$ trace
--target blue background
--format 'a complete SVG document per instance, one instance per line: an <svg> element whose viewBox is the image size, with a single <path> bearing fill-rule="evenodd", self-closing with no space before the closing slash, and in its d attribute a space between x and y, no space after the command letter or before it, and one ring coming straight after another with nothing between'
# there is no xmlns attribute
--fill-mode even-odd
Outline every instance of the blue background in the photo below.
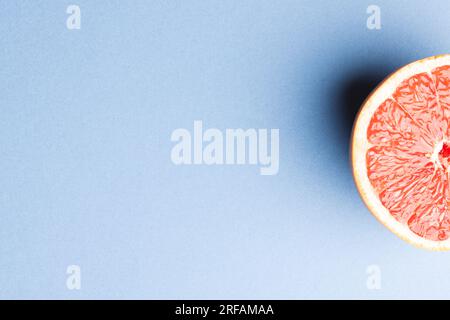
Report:
<svg viewBox="0 0 450 320"><path fill-rule="evenodd" d="M352 180L348 162L348 142L355 110L369 90L388 73L413 60L450 51L450 4L446 1L181 1L75 1L81 7L81 30L66 29L68 1L1 1L0 10L0 298L252 298L256 299L327 298L450 298L450 254L419 250L398 239L375 220L361 202ZM257 166L175 166L170 160L172 130L182 127L192 130L193 120L202 120L205 128L280 128L280 174L262 177ZM82 267L82 289L76 292L66 289L66 267L72 264ZM381 7L382 30L366 29L366 7L372 3ZM366 268L374 263L381 268L381 290L366 289Z"/></svg>

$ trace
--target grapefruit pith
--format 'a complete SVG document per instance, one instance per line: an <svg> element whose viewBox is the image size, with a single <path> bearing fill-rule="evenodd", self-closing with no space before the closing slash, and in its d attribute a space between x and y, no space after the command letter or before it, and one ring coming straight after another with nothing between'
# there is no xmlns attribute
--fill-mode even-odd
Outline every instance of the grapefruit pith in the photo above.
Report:
<svg viewBox="0 0 450 320"><path fill-rule="evenodd" d="M371 94L362 105L354 125L351 146L351 158L354 178L359 192L364 202L377 219L401 238L419 247L435 250L450 250L450 73L450 55L439 55L414 62L398 70L383 81Z"/></svg>

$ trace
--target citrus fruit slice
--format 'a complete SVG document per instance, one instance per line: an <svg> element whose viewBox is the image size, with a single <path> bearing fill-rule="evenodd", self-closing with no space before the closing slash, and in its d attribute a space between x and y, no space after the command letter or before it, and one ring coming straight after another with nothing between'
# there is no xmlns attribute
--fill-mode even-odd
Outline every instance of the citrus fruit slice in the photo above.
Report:
<svg viewBox="0 0 450 320"><path fill-rule="evenodd" d="M450 98L450 55L440 55L414 62L400 69L385 79L371 94L362 105L354 125L351 146L351 157L354 178L360 195L371 212L389 229L403 239L419 247L435 250L450 250L450 244Z"/></svg>

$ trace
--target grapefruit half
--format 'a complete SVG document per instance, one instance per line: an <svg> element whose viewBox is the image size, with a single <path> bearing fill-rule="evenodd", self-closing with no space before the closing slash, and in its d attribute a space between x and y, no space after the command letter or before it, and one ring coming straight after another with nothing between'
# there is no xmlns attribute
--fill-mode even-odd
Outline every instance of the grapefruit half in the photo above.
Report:
<svg viewBox="0 0 450 320"><path fill-rule="evenodd" d="M359 112L354 125L351 144L351 157L354 180L364 202L376 218L399 237L418 247L433 250L450 250L450 106L450 55L439 55L414 62L400 69L386 78L369 96L363 104Z"/></svg>

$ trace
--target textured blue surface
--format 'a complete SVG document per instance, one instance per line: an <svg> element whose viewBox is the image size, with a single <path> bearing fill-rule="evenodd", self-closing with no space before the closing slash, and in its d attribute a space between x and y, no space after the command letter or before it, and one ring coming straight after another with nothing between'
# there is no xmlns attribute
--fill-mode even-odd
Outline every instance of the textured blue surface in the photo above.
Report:
<svg viewBox="0 0 450 320"><path fill-rule="evenodd" d="M0 298L430 298L450 298L450 254L427 252L409 246L379 224L364 207L353 184L348 163L348 141L355 107L374 84L398 67L420 58L450 51L449 1L260 1L77 1L82 13L81 31L66 29L66 1L1 1L0 10ZM280 174L262 177L255 166L176 166L170 161L171 132L178 127L191 128L197 118L208 128L280 128ZM66 266L78 264L82 271L82 290L72 292L66 288ZM366 29L366 7L372 3L381 7L382 30ZM366 289L366 267L373 264L380 265L382 290Z"/></svg>

